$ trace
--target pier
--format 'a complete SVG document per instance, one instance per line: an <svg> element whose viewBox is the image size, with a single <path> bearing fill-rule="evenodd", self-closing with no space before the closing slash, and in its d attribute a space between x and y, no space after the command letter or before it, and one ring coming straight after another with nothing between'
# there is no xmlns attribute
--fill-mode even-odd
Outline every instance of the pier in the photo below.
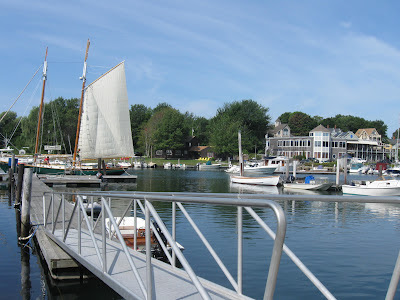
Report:
<svg viewBox="0 0 400 300"><path fill-rule="evenodd" d="M81 275L81 265L103 281L123 297L129 299L180 299L184 298L223 299L251 299L241 294L241 276L235 281L219 258L214 254L216 260L235 288L231 290L201 278L197 277L181 252L174 242L174 237L170 235L150 203L146 200L141 205L140 200L147 199L176 202L169 197L138 193L129 195L123 193L110 195L107 197L130 199L134 197L138 204L146 213L146 220L150 220L150 216L155 219L165 235L173 250L172 256L167 254L170 264L165 263L152 258L150 248L146 248L146 255L127 247L121 238L119 228L115 231L119 239L107 237L104 229L104 216L100 217L103 226L96 227L93 219L89 219L85 212L82 194L76 193L75 205L65 200L69 193L63 194L54 193L39 177L33 175L32 182L31 211L31 223L36 227L36 239L52 276L57 279L67 279L70 274ZM281 254L285 230L285 221L282 209L272 201L261 203L256 203L256 206L272 208L277 215L279 227L279 236L275 243L267 284L266 293L272 296L274 291ZM102 197L102 212L106 213L114 221L110 208L103 193L87 193L87 198ZM219 198L213 200L220 203L231 204L237 202ZM182 265L184 270L174 266L177 258ZM150 224L146 223L146 232L150 232ZM186 196L178 201L185 202ZM118 228L116 223L113 228Z"/></svg>
<svg viewBox="0 0 400 300"><path fill-rule="evenodd" d="M280 205L273 201L318 201L325 202L398 203L398 197L360 197L316 196L253 194L233 194L150 192L100 192L56 193L37 177L32 176L31 221L35 228L35 235L46 262L54 277L61 280L68 277L75 269L77 275L82 273L82 266L103 281L111 288L125 298L153 299L157 298L168 299L186 298L191 299L248 299L242 292L242 258L242 211L245 210L275 241L273 249L264 249L272 252L266 285L264 299L272 299L274 292L281 255L283 251L309 279L327 299L336 299L283 242L285 234L285 215ZM117 217L124 217L131 208L136 213L140 209L145 215L147 233L152 228L151 217L160 226L168 242L173 246L176 239L173 226L170 234L151 203L159 201L172 204L172 214L178 207L187 219L231 284L230 289L196 276L180 250L172 246L172 252L168 258L169 264L157 260L151 257L151 251L142 253L127 247L121 238L117 223L113 224L115 235L108 233L104 230L104 216L114 220L111 210L112 202L122 199L129 203L125 212ZM208 205L227 205L237 207L237 237L238 249L237 274L232 276L184 208L185 203ZM275 234L251 208L268 208L273 210L276 216L278 225ZM83 201L84 197L88 202L101 199L102 212L97 220L93 219L86 214L86 205ZM400 258L396 265L388 292L388 299L393 299L399 279ZM182 263L183 270L174 266L177 259ZM67 197L75 197L75 203L67 202Z"/></svg>

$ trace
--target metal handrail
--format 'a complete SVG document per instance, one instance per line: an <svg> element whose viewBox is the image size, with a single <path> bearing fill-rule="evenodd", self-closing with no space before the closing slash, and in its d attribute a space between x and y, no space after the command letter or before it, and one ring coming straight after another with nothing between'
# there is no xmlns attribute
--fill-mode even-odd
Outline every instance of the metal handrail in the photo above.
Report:
<svg viewBox="0 0 400 300"><path fill-rule="evenodd" d="M251 216L254 211L249 207L254 206L259 206L254 202L265 201L265 199L285 201L289 200L302 201L340 202L361 203L399 203L399 197L353 196L349 197L337 196L313 195L312 197L305 195L275 195L249 194L207 193L165 192L138 192L108 191L106 195L116 198L130 198L143 199L146 197L150 200L172 202L173 206L172 215L173 213L172 227L173 239L175 242L175 211L174 207L177 202L217 204L218 205L228 205L226 202L217 200L226 198L231 199L236 197L240 199L246 199L246 210ZM283 250L289 257L310 280L320 291L327 299L336 299L326 288L299 259L286 245L283 245ZM396 288L400 278L400 251L399 257L396 263L388 289L386 299L393 299L395 294ZM241 264L242 264L240 236L242 232L238 230L238 290L240 294L242 289L241 282ZM266 225L261 225L268 234L274 239L276 234ZM239 215L241 215L242 204L234 203L238 208L238 228L241 228ZM85 195L98 195L98 192L84 192L78 194ZM65 195L74 195L77 193L59 193ZM172 253L173 261L175 256L175 250ZM44 206L44 217L46 220L45 210ZM135 206L135 218L136 216L136 204ZM255 218L257 222L261 222Z"/></svg>
<svg viewBox="0 0 400 300"><path fill-rule="evenodd" d="M126 247L116 223L112 215L111 210L104 197L124 198L133 199L141 199L145 200L146 230L150 230L150 213L163 232L173 251L173 256L177 256L187 273L203 298L206 299L210 298L181 252L175 241L175 237L172 236L166 228L161 219L149 201L166 201L178 204L182 211L186 211L179 202L194 203L204 203L222 205L252 206L268 208L272 208L277 217L278 224L277 229L278 234L275 240L268 278L267 281L264 299L272 299L274 293L286 228L286 220L282 209L276 202L257 199L249 201L249 199L236 199L236 197L230 199L226 199L215 197L209 197L200 200L195 196L183 196L148 193L150 194L142 193L138 194L134 193L128 194L124 193L120 194L114 193L90 193L80 193L78 195L102 196L102 204L107 212L117 235L123 247ZM238 283L235 282L225 267L221 267L224 273L233 285L239 295L242 291L242 269L238 270ZM147 281L152 280L151 273L150 241L149 239L150 235L146 235L146 254L149 258L146 264L148 269L147 274ZM152 284L148 283L147 288L147 297L151 298L152 293L151 288ZM220 267L222 262L218 262L219 258L215 255L213 255ZM82 209L85 215L83 204L78 211L78 215ZM75 195L79 193L64 193L59 192L63 195L68 194ZM238 257L238 267L241 267L240 259ZM242 255L242 251L238 249L238 255ZM102 219L106 217L102 210ZM175 236L175 227L172 232ZM89 230L92 227L88 226ZM242 243L239 240L238 244Z"/></svg>

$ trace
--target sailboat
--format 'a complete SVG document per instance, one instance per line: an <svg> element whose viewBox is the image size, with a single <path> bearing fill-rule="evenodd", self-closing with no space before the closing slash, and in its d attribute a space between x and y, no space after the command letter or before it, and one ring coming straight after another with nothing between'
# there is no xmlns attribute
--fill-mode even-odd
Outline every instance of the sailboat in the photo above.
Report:
<svg viewBox="0 0 400 300"><path fill-rule="evenodd" d="M239 130L238 134L239 156L239 160L240 176L231 176L231 182L234 183L247 184L254 185L273 186L277 186L280 182L280 176L265 176L249 177L243 176L243 169L244 171L243 163L243 159L241 143L241 133Z"/></svg>
<svg viewBox="0 0 400 300"><path fill-rule="evenodd" d="M86 72L86 63L89 45L88 41L86 52L83 75L80 79L83 79L82 94L78 121L77 136L75 146L74 157L72 166L48 164L48 165L36 163L31 165L38 174L63 174L68 172L71 174L96 175L100 167L95 164L82 165L82 159L100 159L134 156L133 149L126 82L124 62L120 63L97 79L85 88ZM124 173L124 169L120 167L106 167L106 174L119 175Z"/></svg>

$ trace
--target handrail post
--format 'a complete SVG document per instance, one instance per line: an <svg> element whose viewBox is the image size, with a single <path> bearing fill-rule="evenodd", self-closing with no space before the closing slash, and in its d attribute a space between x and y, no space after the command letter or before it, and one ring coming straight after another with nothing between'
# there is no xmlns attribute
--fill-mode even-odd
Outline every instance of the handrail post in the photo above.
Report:
<svg viewBox="0 0 400 300"><path fill-rule="evenodd" d="M47 223L46 216L46 200L45 193L43 193L43 220L44 228L46 228L46 221Z"/></svg>
<svg viewBox="0 0 400 300"><path fill-rule="evenodd" d="M395 265L395 267L392 276L385 299L388 300L394 299L394 298L399 280L400 278L400 251Z"/></svg>
<svg viewBox="0 0 400 300"><path fill-rule="evenodd" d="M172 237L174 242L176 242L176 203L174 202L172 202ZM174 250L172 250L172 263L173 267L176 267L176 255Z"/></svg>
<svg viewBox="0 0 400 300"><path fill-rule="evenodd" d="M76 199L76 200L78 204L77 220L78 222L78 253L80 256L81 252L81 209L79 204L80 200L80 196L79 195Z"/></svg>
<svg viewBox="0 0 400 300"><path fill-rule="evenodd" d="M137 201L138 200L134 199L134 250L137 251Z"/></svg>
<svg viewBox="0 0 400 300"><path fill-rule="evenodd" d="M92 228L93 228L94 223L93 219L94 221L94 207L93 207L94 205L93 196L90 197L91 201L91 218Z"/></svg>
<svg viewBox="0 0 400 300"><path fill-rule="evenodd" d="M54 193L52 193L51 200L52 205L51 203L52 211L52 229L54 233L54 225L55 227L54 222Z"/></svg>
<svg viewBox="0 0 400 300"><path fill-rule="evenodd" d="M106 251L106 221L105 223L106 214L104 204L105 198L103 197L101 198L102 220L102 248L103 268L103 272L106 272L107 270ZM111 220L109 223L109 229L111 232ZM109 220L111 217L112 216L109 216Z"/></svg>
<svg viewBox="0 0 400 300"><path fill-rule="evenodd" d="M242 295L242 284L243 272L242 274L243 268L243 229L242 231L243 226L243 222L242 213L243 209L240 205L237 208L237 231L238 237L237 235L238 240L238 244L237 271L237 275L238 293Z"/></svg>
<svg viewBox="0 0 400 300"><path fill-rule="evenodd" d="M65 196L66 195L62 194L62 199L61 197L62 205L62 225L63 239L65 235Z"/></svg>
<svg viewBox="0 0 400 300"><path fill-rule="evenodd" d="M150 213L148 205L148 200L145 199L145 231L146 253L146 267L147 289L147 299L153 299L153 287L152 289L153 283L152 269L151 254L151 240L150 219Z"/></svg>

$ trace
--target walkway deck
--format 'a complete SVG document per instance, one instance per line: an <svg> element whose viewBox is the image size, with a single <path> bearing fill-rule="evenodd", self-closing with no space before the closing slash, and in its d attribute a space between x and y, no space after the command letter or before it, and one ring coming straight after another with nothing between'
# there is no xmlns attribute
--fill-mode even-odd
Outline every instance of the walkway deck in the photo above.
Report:
<svg viewBox="0 0 400 300"><path fill-rule="evenodd" d="M102 268L91 239L88 232L82 232L81 257L77 255L78 244L77 231L72 229L69 233L64 246L62 246L65 250L75 256L79 262L123 297L127 299L142 298L144 297L132 272L125 254L120 244L111 240L107 240L107 256L108 274L102 272ZM202 299L185 271L152 258L154 282L153 288L155 299ZM238 296L235 292L203 279L200 280L212 299L251 299L244 296ZM130 249L130 254L135 264L142 279L146 279L146 255ZM53 237L60 242L62 239L62 230L56 230ZM96 236L96 240L102 254L100 237Z"/></svg>
<svg viewBox="0 0 400 300"><path fill-rule="evenodd" d="M139 285L132 272L126 256L120 243L112 240L107 239L107 273L103 271L88 231L84 229L84 221L82 225L81 255L78 254L78 240L76 214L74 218L65 243L62 242L61 216L53 234L51 233L52 227L50 223L45 231L43 224L43 192L53 191L34 175L32 182L31 215L32 223L39 226L36 232L36 238L53 278L66 279L69 273L79 275L81 271L79 264L85 267L119 294L126 299L144 299L145 297L141 292ZM185 271L152 258L152 269L154 281L153 288L155 299L201 299L200 295ZM200 278L200 281L212 299L251 299L226 288ZM130 254L146 287L146 259L145 255L129 248ZM95 233L95 238L102 255L101 234ZM56 215L61 202L60 198L55 197L54 214ZM71 215L73 206L70 202L65 204L66 215ZM46 209L49 209L50 200L46 198ZM52 219L51 211L47 218Z"/></svg>
<svg viewBox="0 0 400 300"><path fill-rule="evenodd" d="M71 257L49 238L47 236L42 225L43 225L43 192L51 192L52 190L37 177L34 175L32 179L32 186L31 209L30 213L31 217L31 223L34 225L39 225L35 235L38 243L51 275L55 279L73 279L80 278L81 268Z"/></svg>

